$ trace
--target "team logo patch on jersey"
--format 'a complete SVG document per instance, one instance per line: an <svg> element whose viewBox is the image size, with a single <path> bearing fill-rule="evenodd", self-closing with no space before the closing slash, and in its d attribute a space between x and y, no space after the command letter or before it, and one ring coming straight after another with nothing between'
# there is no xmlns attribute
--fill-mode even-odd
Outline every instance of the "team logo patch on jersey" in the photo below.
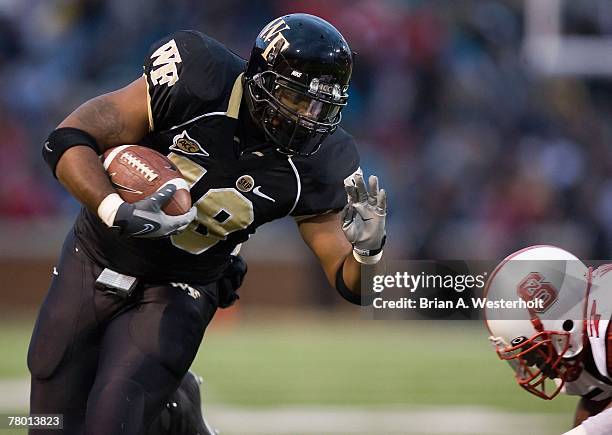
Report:
<svg viewBox="0 0 612 435"><path fill-rule="evenodd" d="M242 175L237 179L236 183L236 187L239 191L244 192L249 192L253 189L254 185L254 178L249 175Z"/></svg>
<svg viewBox="0 0 612 435"><path fill-rule="evenodd" d="M205 151L201 145L194 139L189 136L185 129L181 134L174 136L173 140L173 144L169 148L169 150L177 151L184 154L193 155L197 155L205 157L209 156L209 153Z"/></svg>

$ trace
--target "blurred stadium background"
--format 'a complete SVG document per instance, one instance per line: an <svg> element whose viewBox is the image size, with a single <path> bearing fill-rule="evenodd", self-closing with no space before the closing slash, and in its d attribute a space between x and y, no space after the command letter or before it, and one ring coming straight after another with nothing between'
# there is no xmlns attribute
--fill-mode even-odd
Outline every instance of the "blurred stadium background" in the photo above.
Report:
<svg viewBox="0 0 612 435"><path fill-rule="evenodd" d="M195 28L212 35L245 58L258 31L271 17L300 10L322 16L338 27L358 54L344 124L359 140L364 172L379 174L390 195L389 258L500 259L517 248L536 243L558 244L583 258L609 259L612 245L612 48L612 4L605 0L460 1L358 0L313 1L0 0L0 391L0 410L25 410L27 405L25 354L36 309L43 296L63 238L79 206L51 177L39 156L42 141L64 116L86 99L127 83L140 75L143 56L153 41L178 28ZM194 367L206 380L205 400L211 421L226 434L275 433L558 434L571 423L575 399L560 398L548 403L525 394L514 384L511 373L489 349L484 329L474 322L368 321L329 289L310 254L298 239L292 220L265 227L243 250L251 268L238 306L216 315Z"/></svg>

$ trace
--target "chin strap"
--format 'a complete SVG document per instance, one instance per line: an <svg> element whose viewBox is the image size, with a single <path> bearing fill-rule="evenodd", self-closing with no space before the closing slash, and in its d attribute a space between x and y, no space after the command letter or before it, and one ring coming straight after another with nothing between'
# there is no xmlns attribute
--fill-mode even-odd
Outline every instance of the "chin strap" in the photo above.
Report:
<svg viewBox="0 0 612 435"><path fill-rule="evenodd" d="M589 343L587 335L588 319L588 305L590 293L592 285L592 278L594 270L593 267L588 267L587 274L587 287L585 297L583 312L583 348L586 348Z"/></svg>
<svg viewBox="0 0 612 435"><path fill-rule="evenodd" d="M609 374L612 374L612 328L608 328L607 338L606 338L607 360L607 370Z"/></svg>

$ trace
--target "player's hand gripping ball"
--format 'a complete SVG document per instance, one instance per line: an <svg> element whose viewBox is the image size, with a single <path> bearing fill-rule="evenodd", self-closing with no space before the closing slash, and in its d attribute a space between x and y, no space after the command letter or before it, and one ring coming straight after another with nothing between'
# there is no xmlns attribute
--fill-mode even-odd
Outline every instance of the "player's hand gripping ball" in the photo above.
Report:
<svg viewBox="0 0 612 435"><path fill-rule="evenodd" d="M174 163L157 151L143 146L133 145L124 145L107 150L103 156L103 163L113 185L122 199L129 203L135 203L157 192L167 184L174 184L177 189L161 209L170 216L177 216L188 212L192 205L188 184Z"/></svg>
<svg viewBox="0 0 612 435"><path fill-rule="evenodd" d="M196 211L192 204L189 186L176 166L166 157L152 149L136 145L125 145L107 150L103 157L103 163L113 186L123 201L116 209L111 228L116 228L121 236L151 238L168 236L182 231L196 216Z"/></svg>

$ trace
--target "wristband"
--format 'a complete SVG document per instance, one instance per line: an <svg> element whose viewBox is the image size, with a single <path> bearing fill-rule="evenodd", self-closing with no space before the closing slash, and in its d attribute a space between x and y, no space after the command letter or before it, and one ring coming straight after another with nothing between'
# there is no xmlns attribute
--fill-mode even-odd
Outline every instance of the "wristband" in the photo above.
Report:
<svg viewBox="0 0 612 435"><path fill-rule="evenodd" d="M363 249L356 247L358 246L353 245L353 255L356 261L362 264L369 265L373 265L379 262L382 257L383 249L386 242L386 233L381 240L380 248L376 249Z"/></svg>
<svg viewBox="0 0 612 435"><path fill-rule="evenodd" d="M382 257L383 253L383 252L382 248L378 253L371 255L363 255L359 253L354 249L353 252L353 256L357 262L358 262L365 265L373 265L379 262Z"/></svg>
<svg viewBox="0 0 612 435"><path fill-rule="evenodd" d="M117 193L112 193L107 196L102 201L99 205L97 211L99 217L108 227L112 227L115 219L115 217L119 208L124 202L121 198Z"/></svg>

